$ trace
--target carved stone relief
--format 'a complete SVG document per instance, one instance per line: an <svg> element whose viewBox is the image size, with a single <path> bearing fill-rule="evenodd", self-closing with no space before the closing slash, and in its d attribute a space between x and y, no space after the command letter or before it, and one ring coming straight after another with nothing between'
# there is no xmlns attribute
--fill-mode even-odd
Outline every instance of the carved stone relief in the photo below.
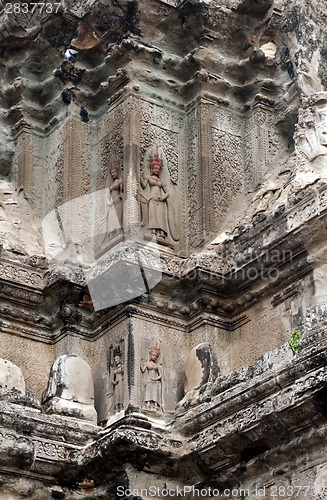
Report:
<svg viewBox="0 0 327 500"><path fill-rule="evenodd" d="M123 223L123 178L120 162L116 156L108 160L107 173L106 188L95 193L95 205L96 215L94 223L94 245L95 253L98 254L107 248L111 241L122 233Z"/></svg>
<svg viewBox="0 0 327 500"><path fill-rule="evenodd" d="M245 143L244 164L246 183L246 190L254 190L263 179L268 166L282 147L281 139L277 132L275 123L274 110L263 106L264 105L257 104L254 110L245 123Z"/></svg>
<svg viewBox="0 0 327 500"><path fill-rule="evenodd" d="M133 319L133 328L135 369L133 391L134 398L131 403L138 407L149 408L154 410L157 405L153 403L145 404L145 383L150 378L162 377L152 383L149 388L155 389L156 394L161 394L161 404L159 400L161 411L174 411L175 406L183 396L183 377L185 360L189 351L193 346L188 346L188 339L185 338L185 345L180 345L181 336L180 325L171 318L166 322L154 323L154 314L146 317L141 316ZM151 374L146 366L149 361L155 363L154 372ZM157 349L152 353L149 352L152 346ZM201 332L197 343L199 343L202 334ZM174 350L171 346L180 346ZM166 366L170 366L170 370L167 372Z"/></svg>
<svg viewBox="0 0 327 500"><path fill-rule="evenodd" d="M155 143L163 147L167 160L169 157L169 164L167 164L171 182L177 185L179 178L178 143L178 133L182 124L181 122L182 118L180 114L164 108L156 104L143 101L141 101L141 133L140 137L141 147L141 164L144 160L145 155L150 146Z"/></svg>
<svg viewBox="0 0 327 500"><path fill-rule="evenodd" d="M113 373L112 386L113 384L113 406L115 412L119 411L123 409L124 401L124 368L122 358L122 354L121 350L119 346L114 348L113 353L114 358Z"/></svg>
<svg viewBox="0 0 327 500"><path fill-rule="evenodd" d="M159 105L140 100L140 116L141 120L140 137L140 155L141 175L145 173L147 156L149 150L154 144L161 148L166 160L165 165L168 175L165 180L168 189L169 187L169 201L174 207L178 214L181 212L181 199L183 195L180 188L181 180L180 166L182 153L180 143L182 142L183 126L182 115L169 109L165 109ZM171 220L171 231L173 234L173 239L178 240L181 229L175 220Z"/></svg>
<svg viewBox="0 0 327 500"><path fill-rule="evenodd" d="M100 168L98 172L97 189L104 189L108 180L108 165L117 157L121 162L123 158L123 131L124 111L122 103L118 103L111 108L103 119L99 123L97 128L98 146L98 155Z"/></svg>
<svg viewBox="0 0 327 500"><path fill-rule="evenodd" d="M14 265L11 265L3 260L0 264L0 277L6 280L10 280L24 284L32 287L41 288L43 284L43 274L31 270L31 268Z"/></svg>
<svg viewBox="0 0 327 500"><path fill-rule="evenodd" d="M299 163L305 168L313 169L316 176L326 176L325 171L326 167L327 149L327 92L321 92L308 97L303 97L299 112L299 116L295 134L295 140L296 150L298 154Z"/></svg>
<svg viewBox="0 0 327 500"><path fill-rule="evenodd" d="M162 390L161 386L162 374L159 360L160 354L160 347L156 344L151 346L149 350L149 356L148 360L141 364L141 371L143 375L142 379L143 391L142 399L144 408L151 410L159 411L162 410Z"/></svg>
<svg viewBox="0 0 327 500"><path fill-rule="evenodd" d="M165 242L172 243L172 208L169 202L169 192L164 181L164 176L163 169L167 165L161 148L155 145L146 153L145 160L147 167L145 166L143 175L141 177L141 183L140 196L142 220L141 225L147 227L156 237L158 242Z"/></svg>
<svg viewBox="0 0 327 500"><path fill-rule="evenodd" d="M124 184L125 198L129 201L125 204L124 211L124 227L139 227L141 218L140 213L140 209L138 199L138 191L140 179L140 117L139 100L137 96L131 94L124 100L123 105L124 124L123 125L124 149Z"/></svg>
<svg viewBox="0 0 327 500"><path fill-rule="evenodd" d="M61 172L58 168L56 181L59 188L56 202L57 206L61 205L87 193L90 192L91 186L90 175L88 171L87 158L87 133L88 125L82 122L79 115L80 109L73 101L68 108L68 118L63 128L61 136L62 166L63 170Z"/></svg>
<svg viewBox="0 0 327 500"><path fill-rule="evenodd" d="M187 125L187 165L188 187L188 227L190 249L196 247L202 240L206 232L218 231L224 217L231 208L231 203L236 200L237 196L243 189L244 181L242 146L242 120L223 108L213 105L205 101L199 101L193 110L189 111Z"/></svg>
<svg viewBox="0 0 327 500"><path fill-rule="evenodd" d="M16 153L17 156L16 161L16 180L17 188L20 192L23 188L25 196L30 200L33 199L33 178L34 156L33 139L30 131L29 130L30 126L24 118L15 126L18 130Z"/></svg>
<svg viewBox="0 0 327 500"><path fill-rule="evenodd" d="M123 183L120 171L119 164L118 160L114 160L111 164L109 169L112 180L112 184L109 186L110 196L108 201L109 209L108 218L107 216L108 223L108 227L107 232L110 233L116 230L120 230L123 224ZM118 221L118 226L117 228L116 218Z"/></svg>
<svg viewBox="0 0 327 500"><path fill-rule="evenodd" d="M196 108L188 114L187 125L187 174L188 224L187 222L188 229L189 245L190 249L196 247L202 239L202 231L199 216L199 210L201 206L201 199L200 194L202 185L197 170L198 160L197 127L197 121L198 113Z"/></svg>
<svg viewBox="0 0 327 500"><path fill-rule="evenodd" d="M232 204L242 192L244 184L244 172L242 150L242 136L241 138L242 126L241 121L224 109L219 109L214 111L213 115L212 130L212 182L213 186L215 214L219 214L219 219L224 217L231 208ZM218 224L215 229L219 229Z"/></svg>
<svg viewBox="0 0 327 500"><path fill-rule="evenodd" d="M42 458L60 461L69 461L69 447L68 450L65 446L55 443L50 443L44 440L33 440L33 444L35 445L35 450L37 458Z"/></svg>
<svg viewBox="0 0 327 500"><path fill-rule="evenodd" d="M126 320L119 323L115 322L115 327L110 327L103 335L92 343L92 350L88 348L89 356L85 358L92 368L94 376L95 396L95 401L99 422L104 423L117 412L128 406L129 401L128 378L128 367L127 344L124 339L127 329ZM120 359L120 364L116 358L119 355ZM115 405L119 405L116 410ZM113 384L114 381L119 383Z"/></svg>
<svg viewBox="0 0 327 500"><path fill-rule="evenodd" d="M53 357L52 346L46 343L34 341L29 338L19 337L7 333L2 330L1 337L1 342L0 353L1 357L9 360L21 368L25 380L26 390L36 393L39 398L42 392L46 386L52 357ZM18 331L24 335L25 332Z"/></svg>
<svg viewBox="0 0 327 500"><path fill-rule="evenodd" d="M50 165L45 174L40 165L36 166L43 181L44 188L47 194L42 204L42 211L45 217L42 222L42 231L48 257L59 260L72 259L76 258L78 253L84 256L89 256L90 250L90 229L93 216L89 201L85 195L90 195L92 186L88 158L88 141L89 125L80 120L80 107L72 101L67 110L67 118L63 126L55 131L55 136L59 144L56 152L53 147L48 149L47 156ZM53 185L57 187L55 194ZM48 144L46 140L44 147Z"/></svg>
<svg viewBox="0 0 327 500"><path fill-rule="evenodd" d="M62 182L58 185L55 179L63 179L63 166L62 148L58 147L60 143L62 135L62 131L59 129L53 130L52 137L47 136L39 146L38 157L42 158L42 154L45 154L44 163L48 166L45 171L44 166L36 157L35 174L42 180L42 184L44 187L44 196L38 197L37 202L41 207L41 212L44 216L51 211L56 205L56 203L62 203L64 196L64 187Z"/></svg>

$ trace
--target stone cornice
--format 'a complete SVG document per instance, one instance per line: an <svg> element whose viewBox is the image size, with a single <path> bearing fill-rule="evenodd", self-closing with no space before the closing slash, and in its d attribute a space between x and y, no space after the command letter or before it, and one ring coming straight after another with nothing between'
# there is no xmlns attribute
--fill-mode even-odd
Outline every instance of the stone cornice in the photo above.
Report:
<svg viewBox="0 0 327 500"><path fill-rule="evenodd" d="M160 252L160 263L151 259L143 265L160 270L164 279L173 280L167 285L173 290L178 283L184 281L198 295L183 303L176 303L168 298L162 299L155 288L149 297L142 296L134 302L140 314L160 322L174 324L178 328L192 329L192 325L206 320L217 321L216 325L228 330L239 323L238 317L264 296L270 296L274 306L289 296L298 292L296 283L312 271L314 263L307 261L306 244L314 241L316 223L324 227L327 208L327 190L324 184L314 190L308 187L291 198L288 211L279 209L243 228L240 233L220 244L184 258L165 252ZM85 291L86 280L83 269L77 266L68 265L48 270L5 258L0 261L0 295L3 300L9 298L16 306L3 303L2 317L10 331L14 332L16 323L21 331L21 322L25 322L23 335L42 338L47 342L54 342L66 333L57 330L60 323L58 318L44 316L41 306L43 293L57 294L61 287L75 287L75 296ZM82 312L82 322L78 330L81 335L94 339L101 335L102 324L114 322L120 309L113 309L103 314L95 316L83 310L78 303L72 306ZM108 259L104 256L100 259L105 269L110 268L118 259L117 255ZM127 253L123 258L127 263L130 258Z"/></svg>

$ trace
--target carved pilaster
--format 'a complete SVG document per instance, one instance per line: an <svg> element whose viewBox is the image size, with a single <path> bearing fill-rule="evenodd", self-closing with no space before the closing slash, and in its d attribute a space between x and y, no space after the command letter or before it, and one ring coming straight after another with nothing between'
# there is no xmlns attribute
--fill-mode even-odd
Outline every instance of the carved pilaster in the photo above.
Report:
<svg viewBox="0 0 327 500"><path fill-rule="evenodd" d="M214 201L214 213L219 215L215 221L215 228L218 232L227 214L233 212L233 203L237 202L242 191L244 183L243 151L242 144L242 118L229 110L222 106L212 106L212 177L211 181Z"/></svg>
<svg viewBox="0 0 327 500"><path fill-rule="evenodd" d="M187 253L188 240L187 235L188 230L187 223L187 205L188 201L187 194L187 170L185 167L187 164L187 138L185 130L186 123L186 119L181 117L180 120L180 127L178 140L179 146L178 154L179 156L179 180L180 187L179 191L180 195L181 213L180 241L180 247L183 253Z"/></svg>
<svg viewBox="0 0 327 500"><path fill-rule="evenodd" d="M139 346L139 341L135 339L133 329L132 316L128 320L128 327L127 350L128 388L128 395L129 403L133 406L139 406L139 393L140 379L138 367L140 363Z"/></svg>
<svg viewBox="0 0 327 500"><path fill-rule="evenodd" d="M199 124L198 119L199 108L195 107L190 110L187 119L187 169L186 173L187 177L188 223L187 222L188 234L188 247L191 249L198 245L202 238L200 210L202 201L202 179L201 172L198 168L200 155L198 143Z"/></svg>
<svg viewBox="0 0 327 500"><path fill-rule="evenodd" d="M58 187L57 190L56 205L58 206L81 196L90 191L90 178L87 167L87 133L88 125L82 122L79 114L80 108L72 103L69 108L69 115L63 129L61 136L61 154L57 164L58 165L56 179Z"/></svg>
<svg viewBox="0 0 327 500"><path fill-rule="evenodd" d="M200 163L199 167L202 180L201 201L201 208L200 210L204 233L205 233L215 230L215 218L213 197L212 180L213 175L212 170L212 146L211 123L212 119L211 114L211 107L207 103L201 102L199 112L199 137L200 159Z"/></svg>
<svg viewBox="0 0 327 500"><path fill-rule="evenodd" d="M119 102L115 102L110 106L106 115L99 123L97 128L98 152L98 160L100 167L98 171L97 182L97 189L104 189L108 180L109 170L109 166L113 159L118 159L119 163L122 164L123 158L123 108L124 104L120 101Z"/></svg>
<svg viewBox="0 0 327 500"><path fill-rule="evenodd" d="M18 131L17 140L17 149L16 172L16 181L18 190L23 189L26 197L30 199L32 198L33 190L33 169L34 163L33 146L33 142L30 130L30 126L27 121L23 118L15 125Z"/></svg>
<svg viewBox="0 0 327 500"><path fill-rule="evenodd" d="M82 122L80 114L80 107L73 103L71 103L68 110L68 117L59 136L61 143L60 154L57 162L56 181L57 185L56 200L56 206L59 207L59 214L62 228L67 244L71 241L75 244L82 245L90 239L90 217L92 216L89 205L82 196L91 192L91 182L87 159L88 159L88 125ZM85 248L83 248L82 252L85 252Z"/></svg>
<svg viewBox="0 0 327 500"><path fill-rule="evenodd" d="M245 154L244 159L247 184L247 189L255 189L262 180L267 167L281 147L280 140L276 132L274 120L273 109L261 103L257 103L251 115L247 120L245 126Z"/></svg>
<svg viewBox="0 0 327 500"><path fill-rule="evenodd" d="M136 227L141 225L140 209L137 195L140 183L140 120L138 108L138 100L135 96L131 95L124 104L124 115L125 117L123 127L124 159L124 189L125 193L124 214L124 227Z"/></svg>

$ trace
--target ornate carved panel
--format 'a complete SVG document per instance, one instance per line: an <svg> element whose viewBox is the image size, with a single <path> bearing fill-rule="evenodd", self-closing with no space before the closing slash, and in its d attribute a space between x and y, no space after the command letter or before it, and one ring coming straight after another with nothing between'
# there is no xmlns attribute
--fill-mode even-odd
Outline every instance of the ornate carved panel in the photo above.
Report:
<svg viewBox="0 0 327 500"><path fill-rule="evenodd" d="M131 95L124 101L124 165L125 169L124 174L124 179L126 206L124 210L124 227L140 226L140 208L137 195L140 181L140 119L139 100L135 95Z"/></svg>
<svg viewBox="0 0 327 500"><path fill-rule="evenodd" d="M246 185L247 190L255 189L260 182L262 182L265 173L268 166L281 148L282 147L281 140L276 131L274 111L261 105L257 105L254 110L245 123L244 165L245 169Z"/></svg>
<svg viewBox="0 0 327 500"><path fill-rule="evenodd" d="M240 120L229 112L223 109L219 109L214 112L212 128L212 179L214 198L214 213L220 215L216 220L216 229L218 230L226 215L231 208L232 203L236 201L238 196L242 191L244 183L244 168L243 163L241 130L242 125Z"/></svg>
<svg viewBox="0 0 327 500"><path fill-rule="evenodd" d="M191 249L197 246L202 241L202 233L201 222L199 212L201 205L202 179L198 172L198 158L199 152L197 136L198 132L197 128L198 112L196 107L189 112L187 120L187 175L188 225L189 247Z"/></svg>
<svg viewBox="0 0 327 500"><path fill-rule="evenodd" d="M21 120L16 126L19 130L16 149L16 157L14 169L16 172L16 181L18 190L24 189L25 196L31 200L33 196L33 178L34 156L33 139L30 131L29 130L29 126L25 120Z"/></svg>
<svg viewBox="0 0 327 500"><path fill-rule="evenodd" d="M56 205L58 206L63 204L90 192L91 186L90 177L88 169L87 158L88 130L88 125L82 122L79 114L80 108L72 102L68 110L69 115L61 133L61 155L62 159L59 163L56 178L56 182L58 187Z"/></svg>
<svg viewBox="0 0 327 500"><path fill-rule="evenodd" d="M166 164L169 176L167 183L167 189L169 192L169 203L174 209L175 216L174 225L172 229L173 237L177 239L182 229L180 222L176 223L182 214L181 204L184 192L180 189L183 174L181 172L184 159L180 144L183 140L183 115L169 108L165 108L152 102L141 100L140 105L141 126L140 131L140 161L142 173L146 168L145 162L147 150L155 144L162 149L167 160Z"/></svg>
<svg viewBox="0 0 327 500"><path fill-rule="evenodd" d="M124 114L123 103L119 102L118 104L114 104L108 111L104 118L99 123L97 129L99 166L97 180L97 189L104 189L108 175L108 170L109 164L114 157L118 157L121 163L123 159L123 128Z"/></svg>

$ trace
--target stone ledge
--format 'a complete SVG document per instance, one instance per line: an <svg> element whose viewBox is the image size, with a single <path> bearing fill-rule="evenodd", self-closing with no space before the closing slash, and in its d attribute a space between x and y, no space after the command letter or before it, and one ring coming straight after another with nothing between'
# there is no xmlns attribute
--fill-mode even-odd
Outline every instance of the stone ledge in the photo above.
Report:
<svg viewBox="0 0 327 500"><path fill-rule="evenodd" d="M86 470L95 473L104 456L119 469L126 462L152 472L165 465L172 475L181 464L190 471L196 464L207 474L218 470L225 473L243 463L254 461L263 454L273 460L273 450L281 446L285 448L298 447L300 438L309 432L311 445L321 437L327 419L326 398L327 364L326 346L327 336L323 333L309 336L303 343L304 348L302 353L293 358L287 345L266 354L250 367L246 367L220 378L187 396L178 406L176 416L169 421L162 419L154 419L135 410L103 429L74 418L42 414L38 409L25 407L9 402L2 405L1 420L2 425L1 436L25 441L28 456L32 456L30 448L36 450L33 465L33 474L62 475L66 463L70 466L64 474L76 476ZM19 469L21 457L13 458L11 466ZM32 467L32 463L26 462L24 467Z"/></svg>

